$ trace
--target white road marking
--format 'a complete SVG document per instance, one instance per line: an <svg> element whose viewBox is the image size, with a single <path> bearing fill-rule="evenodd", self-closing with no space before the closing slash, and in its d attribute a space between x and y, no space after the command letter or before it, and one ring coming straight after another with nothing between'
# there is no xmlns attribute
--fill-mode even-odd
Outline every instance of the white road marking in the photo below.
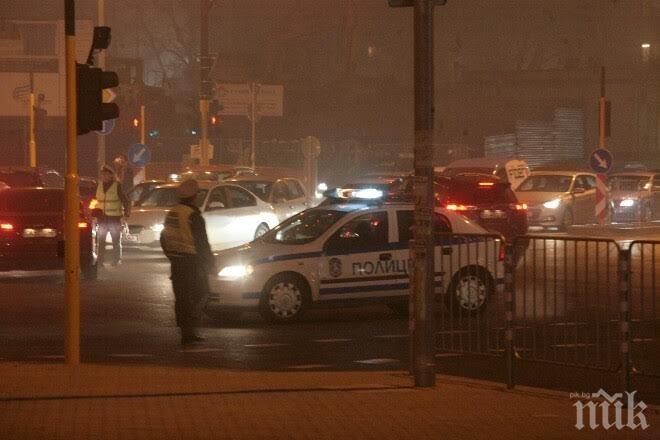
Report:
<svg viewBox="0 0 660 440"><path fill-rule="evenodd" d="M551 347L558 348L580 348L591 347L596 346L596 344L578 343L576 344L559 344L551 345Z"/></svg>
<svg viewBox="0 0 660 440"><path fill-rule="evenodd" d="M332 366L333 365L327 364L312 364L308 365L301 365L289 366L286 368L291 369L302 370L313 369L317 369L328 368Z"/></svg>
<svg viewBox="0 0 660 440"><path fill-rule="evenodd" d="M465 355L458 353L437 353L439 354L435 354L436 359L437 358L446 357L460 357Z"/></svg>
<svg viewBox="0 0 660 440"><path fill-rule="evenodd" d="M188 348L183 348L177 351L184 353L198 353L217 352L222 351L222 349L218 348L201 347L199 348L192 347Z"/></svg>
<svg viewBox="0 0 660 440"><path fill-rule="evenodd" d="M318 339L314 340L314 342L319 343L328 343L347 342L352 341L352 339L336 338L332 338L328 339Z"/></svg>
<svg viewBox="0 0 660 440"><path fill-rule="evenodd" d="M375 335L374 338L383 338L388 339L401 338L405 338L409 337L409 334L386 334L384 335Z"/></svg>
<svg viewBox="0 0 660 440"><path fill-rule="evenodd" d="M364 364L377 365L399 363L400 361L396 359L384 358L377 358L373 359L370 359L353 361L356 363Z"/></svg>
<svg viewBox="0 0 660 440"><path fill-rule="evenodd" d="M270 343L268 344L247 344L243 346L246 348L260 348L277 347L288 346L291 344L277 343Z"/></svg>
<svg viewBox="0 0 660 440"><path fill-rule="evenodd" d="M652 338L634 338L633 340L632 338L632 342L643 343L653 342L656 340Z"/></svg>
<svg viewBox="0 0 660 440"><path fill-rule="evenodd" d="M37 356L33 358L42 359L63 359L66 357L63 355L47 355L43 356Z"/></svg>

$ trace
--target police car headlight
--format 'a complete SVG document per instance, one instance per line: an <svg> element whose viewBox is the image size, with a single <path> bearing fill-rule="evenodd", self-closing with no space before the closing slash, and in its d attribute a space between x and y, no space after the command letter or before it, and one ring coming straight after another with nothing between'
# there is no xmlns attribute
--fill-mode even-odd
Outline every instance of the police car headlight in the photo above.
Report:
<svg viewBox="0 0 660 440"><path fill-rule="evenodd" d="M619 204L620 207L630 207L634 206L635 202L635 200L633 199L623 199Z"/></svg>
<svg viewBox="0 0 660 440"><path fill-rule="evenodd" d="M561 200L559 199L554 199L544 203L543 202L543 206L546 208L551 209L556 209L560 206L561 202Z"/></svg>
<svg viewBox="0 0 660 440"><path fill-rule="evenodd" d="M159 233L163 231L164 227L164 225L162 224L156 224L151 226L151 230L157 233Z"/></svg>
<svg viewBox="0 0 660 440"><path fill-rule="evenodd" d="M221 269L218 273L218 277L231 279L235 279L242 278L248 276L252 274L254 270L251 265L235 265L231 266L227 266Z"/></svg>

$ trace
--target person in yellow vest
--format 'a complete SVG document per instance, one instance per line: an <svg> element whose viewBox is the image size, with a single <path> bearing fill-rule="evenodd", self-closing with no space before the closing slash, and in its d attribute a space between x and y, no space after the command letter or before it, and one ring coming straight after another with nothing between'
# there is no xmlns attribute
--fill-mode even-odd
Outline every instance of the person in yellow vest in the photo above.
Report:
<svg viewBox="0 0 660 440"><path fill-rule="evenodd" d="M105 165L101 171L101 182L98 183L96 194L97 205L95 210L95 215L97 219L98 225L97 239L99 243L98 260L98 265L103 265L105 258L106 237L109 232L111 236L113 248L112 261L112 265L116 266L121 263L121 243L122 217L130 217L131 204L124 192L121 184L117 180L113 169L109 166Z"/></svg>
<svg viewBox="0 0 660 440"><path fill-rule="evenodd" d="M197 181L193 180L186 180L178 188L179 203L169 211L165 219L163 229L160 240L163 250L171 263L171 277L175 299L175 308L176 322L181 331L181 339L182 345L194 344L205 340L197 332L197 324L202 305L208 294L208 275L214 272L214 262L205 227L205 222L195 202L199 189Z"/></svg>

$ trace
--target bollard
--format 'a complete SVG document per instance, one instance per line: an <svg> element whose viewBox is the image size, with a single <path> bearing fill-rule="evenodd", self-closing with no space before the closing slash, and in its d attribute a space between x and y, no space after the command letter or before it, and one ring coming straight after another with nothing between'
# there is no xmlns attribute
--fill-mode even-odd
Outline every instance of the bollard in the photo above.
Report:
<svg viewBox="0 0 660 440"><path fill-rule="evenodd" d="M631 392L631 375L630 340L630 283L631 253L630 249L621 249L619 252L618 269L619 285L620 311L620 352L621 356L622 392Z"/></svg>
<svg viewBox="0 0 660 440"><path fill-rule="evenodd" d="M508 244L501 243L505 246L504 283L505 311L505 346L506 368L506 384L508 389L514 389L514 358L515 356L513 320L514 310L514 288L515 258L515 249L514 245L507 243Z"/></svg>

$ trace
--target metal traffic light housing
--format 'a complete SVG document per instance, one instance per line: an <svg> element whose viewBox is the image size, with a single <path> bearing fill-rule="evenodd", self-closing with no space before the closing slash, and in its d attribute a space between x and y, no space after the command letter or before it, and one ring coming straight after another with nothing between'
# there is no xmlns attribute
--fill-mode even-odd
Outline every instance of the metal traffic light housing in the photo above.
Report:
<svg viewBox="0 0 660 440"><path fill-rule="evenodd" d="M77 132L79 135L89 133L87 132L103 129L103 120L116 119L119 115L119 109L116 103L103 103L103 89L112 88L118 86L119 82L117 74L114 72L104 71L98 68L85 64L77 64Z"/></svg>

